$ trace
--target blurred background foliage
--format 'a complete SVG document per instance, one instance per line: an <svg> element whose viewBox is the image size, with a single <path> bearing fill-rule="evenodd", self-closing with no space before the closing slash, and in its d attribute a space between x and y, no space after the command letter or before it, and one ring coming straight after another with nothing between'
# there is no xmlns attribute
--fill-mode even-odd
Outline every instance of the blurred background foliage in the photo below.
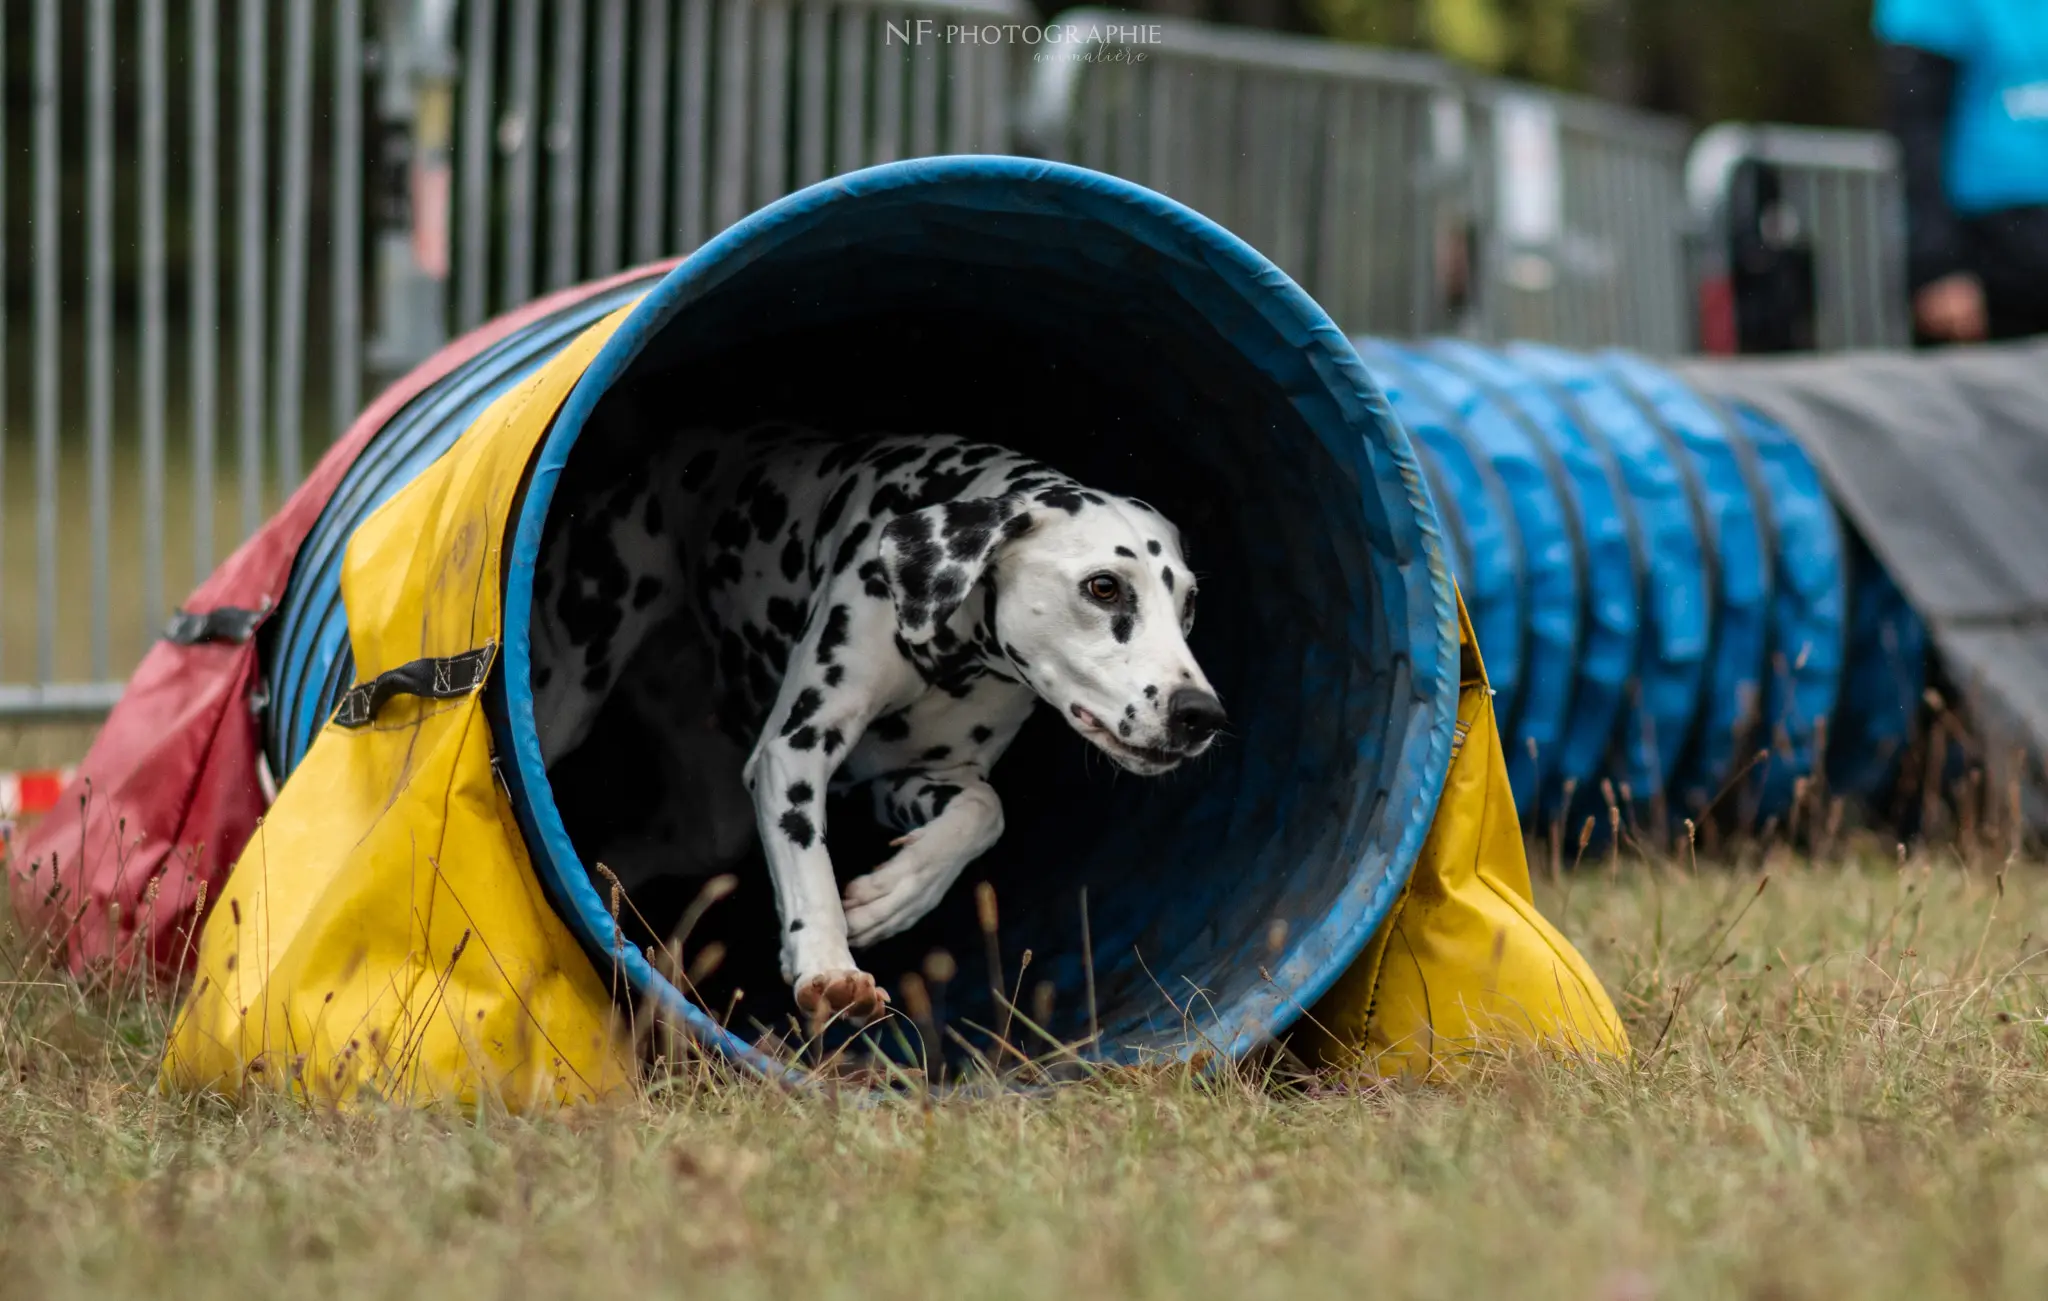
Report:
<svg viewBox="0 0 2048 1301"><path fill-rule="evenodd" d="M1875 126L1879 108L1875 42L1869 30L1871 0L1136 0L1146 10L1324 35L1350 41L1431 51L1482 71L1587 93L1681 116L1699 124L1728 119L1767 120L1823 125Z"/></svg>

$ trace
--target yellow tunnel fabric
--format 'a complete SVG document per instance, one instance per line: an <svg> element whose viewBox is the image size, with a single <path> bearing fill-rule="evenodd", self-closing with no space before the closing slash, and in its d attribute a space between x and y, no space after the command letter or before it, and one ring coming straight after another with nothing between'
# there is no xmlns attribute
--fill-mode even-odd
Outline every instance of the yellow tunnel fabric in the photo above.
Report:
<svg viewBox="0 0 2048 1301"><path fill-rule="evenodd" d="M1537 1045L1574 1054L1626 1057L1630 1051L1625 1029L1598 977L1569 941L1537 911L1489 685L1468 616L1460 596L1461 686L1453 758L1429 837L1395 909L1351 968L1310 1011L1293 1036L1293 1045L1314 1061L1363 1065L1378 1074L1442 1078L1501 1047Z"/></svg>
<svg viewBox="0 0 2048 1301"><path fill-rule="evenodd" d="M492 1104L519 1111L603 1098L632 1080L631 1047L618 1004L542 890L493 763L482 685L501 633L502 547L530 457L579 377L631 307L602 320L486 411L449 452L365 521L348 546L342 582L358 684L405 666L439 663L445 698L394 694L360 726L325 725L231 873L202 930L193 985L166 1047L160 1083L170 1090L284 1090L313 1103L349 1107L368 1097L411 1103ZM1626 1055L1627 1040L1611 1003L1582 957L1536 912L1485 674L1460 602L1463 660L1457 746L1431 834L1394 913L1293 1039L1319 1059L1364 1060L1380 1071L1429 1076L1506 1037L1579 1051Z"/></svg>
<svg viewBox="0 0 2048 1301"><path fill-rule="evenodd" d="M285 1089L310 1101L348 1106L368 1095L412 1103L493 1101L514 1110L595 1099L630 1081L628 1048L614 1000L541 888L494 767L481 683L501 634L502 544L528 461L567 394L630 308L601 321L487 410L444 457L362 523L348 546L341 583L358 683L417 661L469 661L463 693L446 700L396 694L363 726L325 725L213 901L199 944L193 986L166 1048L161 1082L175 1089Z"/></svg>

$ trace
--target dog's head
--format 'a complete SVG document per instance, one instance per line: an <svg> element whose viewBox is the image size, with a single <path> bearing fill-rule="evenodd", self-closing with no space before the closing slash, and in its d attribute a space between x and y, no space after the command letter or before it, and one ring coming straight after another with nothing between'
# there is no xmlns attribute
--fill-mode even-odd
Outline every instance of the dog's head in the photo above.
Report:
<svg viewBox="0 0 2048 1301"><path fill-rule="evenodd" d="M1186 642L1195 614L1197 583L1182 554L1178 529L1146 504L1065 484L1031 493L946 503L900 516L883 529L880 555L904 640L914 645L973 637L985 658L1007 664L1082 735L1126 769L1146 776L1163 773L1206 751L1227 722L1223 708ZM947 626L978 585L988 594L978 626L971 630Z"/></svg>

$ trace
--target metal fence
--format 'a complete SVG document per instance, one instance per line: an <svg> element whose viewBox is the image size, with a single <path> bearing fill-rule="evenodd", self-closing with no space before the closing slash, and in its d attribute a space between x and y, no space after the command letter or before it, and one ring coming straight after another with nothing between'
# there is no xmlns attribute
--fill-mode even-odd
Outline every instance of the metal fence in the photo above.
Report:
<svg viewBox="0 0 2048 1301"><path fill-rule="evenodd" d="M1457 160L1442 155L1445 115L1461 111L1457 81L1446 65L1428 57L1093 8L1061 13L1049 24L1063 35L1034 49L1021 138L1036 153L1124 176L1179 199L1222 224L1273 259L1352 332L1421 333L1449 324L1443 248L1464 197Z"/></svg>
<svg viewBox="0 0 2048 1301"><path fill-rule="evenodd" d="M1005 147L1014 49L947 39L947 27L1022 17L1007 0L293 0L7 0L0 13L0 381L0 718L88 715L105 709L181 594L265 518L373 389L459 330L548 289L693 246L758 205L822 176L897 157Z"/></svg>
<svg viewBox="0 0 2048 1301"><path fill-rule="evenodd" d="M1897 145L1891 137L1873 132L1727 123L1708 128L1693 142L1686 163L1687 192L1710 268L1727 241L1726 217L1731 182L1739 166L1750 159L1776 169L1788 209L1802 225L1813 252L1815 301L1814 343L1821 351L1904 345L1910 341L1910 319L1906 289L1904 190Z"/></svg>
<svg viewBox="0 0 2048 1301"><path fill-rule="evenodd" d="M0 719L103 711L181 593L263 520L370 392L457 332L545 291L695 246L758 206L817 179L896 157L1019 149L1119 173L1189 202L1275 258L1353 334L1462 333L1679 352L1690 338L1682 130L1657 117L1468 77L1433 58L1107 10L1077 9L1037 27L1019 0L118 0L7 0L0 12ZM1821 239L1823 346L1903 338L1893 161L1882 141L1833 133L1746 129L1707 132L1690 158L1696 191L1710 195L1727 157L1764 156L1783 167Z"/></svg>
<svg viewBox="0 0 2048 1301"><path fill-rule="evenodd" d="M1667 354L1685 348L1690 336L1685 277L1686 210L1681 175L1687 132L1677 122L1593 101L1473 79L1430 57L1083 8L1060 14L1052 24L1085 36L1037 54L1023 124L1025 141L1039 152L1120 174L1182 199L1242 235L1303 284L1344 328L1355 333L1420 334L1447 330L1584 345L1623 343Z"/></svg>
<svg viewBox="0 0 2048 1301"><path fill-rule="evenodd" d="M1516 89L1499 83L1483 83L1470 90L1474 164L1471 171L1482 251L1474 333L1489 339L1535 339L1578 347L1625 346L1666 356L1688 349L1692 335L1686 260L1688 217L1681 177L1688 132L1679 122L1584 98Z"/></svg>

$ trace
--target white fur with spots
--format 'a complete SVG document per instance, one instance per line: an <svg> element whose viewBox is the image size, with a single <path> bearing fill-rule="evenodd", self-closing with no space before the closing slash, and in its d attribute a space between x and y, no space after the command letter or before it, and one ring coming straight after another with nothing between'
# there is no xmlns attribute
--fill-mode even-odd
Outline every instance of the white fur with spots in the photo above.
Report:
<svg viewBox="0 0 2048 1301"><path fill-rule="evenodd" d="M1097 492L1006 449L945 435L831 439L779 425L680 434L652 454L641 477L555 525L537 577L533 634L536 719L549 765L580 744L610 692L624 690L665 735L677 771L697 774L701 789L683 793L698 842L674 865L644 859L620 873L628 889L654 874L721 870L752 849L742 831L750 821L770 867L782 928L782 968L806 1013L867 1018L885 999L851 952L909 928L936 905L967 865L1001 838L1004 814L989 774L1040 699L1126 770L1157 775L1206 750L1225 723L1220 704L1186 643L1196 586L1173 525L1142 501ZM839 890L825 843L825 792L870 783L878 820L902 833L889 860Z"/></svg>

